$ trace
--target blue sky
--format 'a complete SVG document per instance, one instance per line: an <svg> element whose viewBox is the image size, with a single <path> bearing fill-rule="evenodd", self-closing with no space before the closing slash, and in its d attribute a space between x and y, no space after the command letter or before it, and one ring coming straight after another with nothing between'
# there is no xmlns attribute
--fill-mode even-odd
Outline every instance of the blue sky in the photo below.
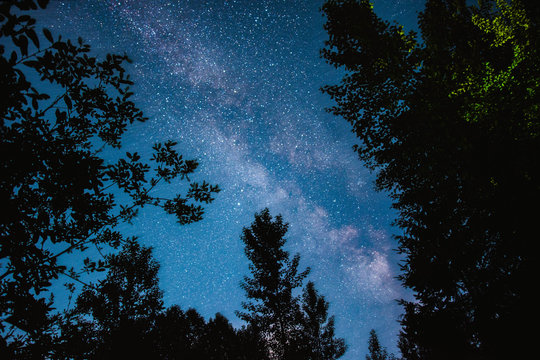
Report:
<svg viewBox="0 0 540 360"><path fill-rule="evenodd" d="M150 209L143 211L133 225L121 227L125 233L139 236L142 242L154 247L157 260L161 263L160 279L166 303L195 308L207 318L220 311L237 326L241 324L234 314L244 299L239 283L248 270L240 239L241 229L252 222L254 213L268 207L273 215L281 214L290 225L287 248L302 255L301 265L313 268L310 278L331 303L330 311L336 316L337 334L346 339L350 349L342 359L356 359L365 357L370 328L376 329L383 344L394 352L399 328L397 321L401 310L395 300L410 295L395 278L399 270L396 243L391 236L399 231L390 225L395 218L388 195L373 190L373 177L351 150L356 141L347 122L324 111L332 102L318 90L323 85L338 82L340 74L318 57L326 36L323 27L324 19L319 11L322 1L308 0L231 1L219 0L75 1L52 1L47 10L37 15L42 25L65 37L81 37L91 45L95 55L110 52L128 53L133 62L128 69L134 82L135 102L149 118L147 122L133 125L123 138L124 149L149 157L153 143L170 139L178 141L178 150L188 158L197 158L201 165L195 179L218 183L222 191L208 208L203 222L182 227L161 212ZM375 11L384 18L397 21L411 28L423 1L419 0L375 0ZM182 184L174 184L157 190L164 194L182 191Z"/></svg>

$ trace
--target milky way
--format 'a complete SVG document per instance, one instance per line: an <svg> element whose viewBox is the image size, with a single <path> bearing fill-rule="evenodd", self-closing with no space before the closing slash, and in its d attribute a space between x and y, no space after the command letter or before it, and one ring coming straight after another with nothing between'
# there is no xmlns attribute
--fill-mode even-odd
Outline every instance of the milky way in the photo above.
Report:
<svg viewBox="0 0 540 360"><path fill-rule="evenodd" d="M126 52L134 61L129 69L135 84L136 102L150 119L146 123L135 124L124 137L124 147L148 155L155 141L170 139L178 141L180 151L188 157L197 158L201 164L197 177L220 185L222 191L208 208L204 221L182 228L160 212L150 210L143 212L134 224L123 229L126 233L135 234L146 244L152 245L161 264L160 280L167 304L178 304L185 308L194 307L208 318L221 311L238 327L241 323L234 314L245 297L238 284L248 271L240 236L242 228L252 222L254 213L267 206L273 214L281 213L290 226L288 247L291 252L300 252L303 266L312 267L311 279L331 303L331 312L336 315L337 335L346 338L350 350L342 359L353 359L365 356L369 329L376 328L384 345L394 351L400 310L394 299L409 296L395 279L399 269L393 236L399 230L390 226L394 218L387 195L373 192L373 176L363 166L351 149L356 142L346 122L325 112L331 102L318 90L322 85L338 82L339 74L319 58L319 50L324 44L323 19L319 11L322 1L281 0L263 1L168 1L148 0L90 1L54 1L39 19L56 33L81 35L97 53ZM376 1L376 10L390 19L411 24L420 1L388 1ZM179 188L172 186L161 190L175 192Z"/></svg>

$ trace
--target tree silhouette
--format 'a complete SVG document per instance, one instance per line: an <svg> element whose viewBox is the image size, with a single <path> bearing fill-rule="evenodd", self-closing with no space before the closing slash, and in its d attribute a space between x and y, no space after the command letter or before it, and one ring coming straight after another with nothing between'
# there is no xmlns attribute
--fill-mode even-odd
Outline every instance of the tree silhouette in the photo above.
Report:
<svg viewBox="0 0 540 360"><path fill-rule="evenodd" d="M140 357L153 357L152 333L156 320L163 309L162 292L159 287L158 276L159 264L152 258L151 249L140 245L134 240L130 240L122 249L120 253L108 256L105 263L108 269L106 278L95 285L87 285L77 299L75 308L67 314L66 323L63 327L64 346L67 350L68 357L77 355L90 359L115 359L125 357L129 358ZM89 352L80 354L86 348ZM81 345L87 342L87 346Z"/></svg>
<svg viewBox="0 0 540 360"><path fill-rule="evenodd" d="M282 249L286 242L285 236L289 224L283 223L281 215L277 215L274 221L267 208L260 213L255 214L255 220L249 228L244 228L242 238L245 245L245 253L250 262L249 267L252 277L245 277L241 285L250 301L242 304L243 308L248 312L238 312L237 315L253 327L255 331L260 333L266 344L269 357L273 359L289 359L292 348L292 340L297 334L297 318L299 311L298 298L293 294L293 290L302 286L302 282L309 273L309 268L299 273L298 269L300 257L297 253L291 260L288 252Z"/></svg>
<svg viewBox="0 0 540 360"><path fill-rule="evenodd" d="M308 283L301 301L299 296L294 294L296 289L301 287L310 270L299 271L300 254L296 254L291 259L288 252L283 249L286 242L285 236L288 226L279 215L273 218L267 208L255 215L255 220L249 228L244 228L242 238L245 245L245 252L250 262L251 277L245 277L241 285L250 301L242 304L246 312L237 312L238 316L249 324L265 345L268 359L337 359L345 352L344 340L334 337L334 318L327 319L328 303L316 291L312 282Z"/></svg>
<svg viewBox="0 0 540 360"><path fill-rule="evenodd" d="M302 314L300 336L297 348L295 358L299 358L314 360L331 360L340 358L345 352L347 348L343 339L335 337L335 333L334 324L335 320L334 316L328 316L329 303L316 290L313 282L309 281L303 291L301 302Z"/></svg>
<svg viewBox="0 0 540 360"><path fill-rule="evenodd" d="M219 313L207 322L195 309L188 309L185 313L177 306L173 306L159 316L153 332L154 348L159 356L155 357L161 359L204 360L226 360L230 359L241 360L252 360L265 359L263 349L255 333L246 328L234 329L229 320Z"/></svg>
<svg viewBox="0 0 540 360"><path fill-rule="evenodd" d="M107 276L97 284L88 284L79 295L74 309L65 313L52 353L54 358L85 359L107 359L132 358L202 360L225 360L229 359L248 360L266 359L257 335L245 328L236 331L226 317L218 313L207 322L195 309L182 310L176 305L163 310L162 293L158 284L158 276L159 264L152 258L151 249L140 245L133 239L124 245L120 253L106 256Z"/></svg>
<svg viewBox="0 0 540 360"><path fill-rule="evenodd" d="M405 257L401 281L416 292L416 302L403 302L405 310L400 346L406 359L438 359L515 357L515 350L527 352L529 348L525 321L532 296L531 288L533 252L531 239L535 237L535 220L539 216L537 204L540 199L539 160L538 112L540 75L538 50L540 10L534 2L480 1L477 6L469 6L465 0L427 0L425 10L419 15L420 41L414 32L405 33L401 26L382 20L375 14L369 1L329 0L323 6L329 38L321 55L332 65L344 69L346 73L340 84L322 87L337 103L330 111L349 121L360 142L355 149L368 166L377 171L376 188L389 191L399 212L397 223L404 232L399 237L399 250Z"/></svg>
<svg viewBox="0 0 540 360"><path fill-rule="evenodd" d="M392 360L396 358L391 354L389 355L386 349L380 344L376 331L373 328L370 332L368 343L368 349L369 353L366 357L366 360Z"/></svg>
<svg viewBox="0 0 540 360"><path fill-rule="evenodd" d="M241 344L238 340L235 329L232 326L226 317L219 313L217 313L213 319L210 319L206 325L206 330L202 340L203 346L206 350L206 359L211 359L220 360L240 358L241 350Z"/></svg>
<svg viewBox="0 0 540 360"><path fill-rule="evenodd" d="M130 60L126 55L108 54L102 61L89 55L90 47L79 38L76 42L55 38L47 28L39 32L28 11L48 5L46 0L12 0L0 2L0 198L3 208L0 224L0 352L16 356L29 351L42 358L47 353L58 324L58 316L54 316L52 295L48 291L51 283L60 276L68 277L72 288L82 274L105 270L106 264L101 257L88 256L81 267L68 267L61 262L67 253L87 254L90 247L100 251L118 247L126 239L115 229L118 224L132 220L140 209L148 205L160 207L167 213L175 215L181 225L201 220L204 210L199 204L211 202L219 187L204 182L199 183L189 180L199 164L194 160L185 160L174 148L174 141L155 144L151 163L144 162L136 152L128 152L115 162L107 162L103 155L105 150L112 153L121 148L121 136L132 122L147 120L130 99L132 83L123 66ZM157 184L184 180L185 192L168 198L157 193Z"/></svg>
<svg viewBox="0 0 540 360"><path fill-rule="evenodd" d="M152 333L153 337L153 347L157 354L155 357L161 359L184 359L188 360L205 359L209 358L207 353L215 348L223 347L222 344L214 344L208 342L207 329L207 324L204 319L195 309L191 308L186 311L182 311L179 306L173 305L158 316Z"/></svg>
<svg viewBox="0 0 540 360"><path fill-rule="evenodd" d="M205 355L204 359L215 360L226 360L230 359L245 360L261 360L266 359L262 350L264 348L258 339L257 334L251 332L245 328L238 330L234 329L231 323L222 315L217 313L214 318L209 320L206 326L206 330L203 339L203 347L205 350Z"/></svg>

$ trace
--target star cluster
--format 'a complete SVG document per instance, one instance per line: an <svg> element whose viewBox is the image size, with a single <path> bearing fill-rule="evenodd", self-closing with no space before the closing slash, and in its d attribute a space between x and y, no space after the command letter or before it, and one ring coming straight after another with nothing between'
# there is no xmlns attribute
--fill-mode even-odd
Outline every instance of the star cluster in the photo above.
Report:
<svg viewBox="0 0 540 360"><path fill-rule="evenodd" d="M208 318L219 311L238 326L242 323L233 315L245 297L238 284L248 270L240 237L242 228L252 222L254 213L268 206L272 214L281 213L290 226L288 247L291 252L300 252L303 266L312 267L311 279L331 303L331 312L336 315L337 335L346 338L349 349L343 360L365 356L369 329L376 328L383 343L394 352L400 309L394 300L408 296L396 279L399 258L393 250L397 245L392 237L398 230L390 226L395 214L391 212L389 197L373 190L373 175L366 170L351 149L356 141L346 122L325 112L331 102L318 90L322 85L337 82L340 75L319 58L319 49L324 46L323 19L319 11L322 2L313 0L270 0L266 1L214 0L149 0L81 1L53 1L40 20L56 33L81 35L97 53L126 52L134 61L129 70L135 83L136 102L151 120L133 126L125 137L124 147L148 155L155 141L170 139L178 141L180 150L186 157L197 158L201 165L197 176L219 185L223 190L208 210L202 222L181 228L159 212L147 211L123 231L138 236L145 243L153 246L161 268L160 277L167 304L179 303L183 308L194 307ZM376 1L376 7L390 19L411 21L420 1Z"/></svg>

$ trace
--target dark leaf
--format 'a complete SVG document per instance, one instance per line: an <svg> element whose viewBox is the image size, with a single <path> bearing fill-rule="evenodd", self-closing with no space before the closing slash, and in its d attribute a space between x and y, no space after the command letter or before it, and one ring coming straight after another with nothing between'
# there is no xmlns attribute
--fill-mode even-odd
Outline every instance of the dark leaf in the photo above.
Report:
<svg viewBox="0 0 540 360"><path fill-rule="evenodd" d="M36 60L28 60L23 62L23 64L27 66L32 68L36 68L36 69L40 66L40 62Z"/></svg>
<svg viewBox="0 0 540 360"><path fill-rule="evenodd" d="M22 35L20 35L17 40L17 45L20 49L23 56L27 56L28 54L28 40L26 36Z"/></svg>
<svg viewBox="0 0 540 360"><path fill-rule="evenodd" d="M38 2L39 6L43 9L45 9L49 2L49 0L38 0Z"/></svg>
<svg viewBox="0 0 540 360"><path fill-rule="evenodd" d="M28 29L26 33L30 38L36 47L39 48L39 40L36 34L34 29Z"/></svg>
<svg viewBox="0 0 540 360"><path fill-rule="evenodd" d="M69 96L67 95L68 94L64 95L64 101L67 107L71 110L72 108L72 102Z"/></svg>
<svg viewBox="0 0 540 360"><path fill-rule="evenodd" d="M47 28L43 28L43 33L45 37L50 43L54 43L54 41L51 33Z"/></svg>
<svg viewBox="0 0 540 360"><path fill-rule="evenodd" d="M17 61L17 54L14 50L11 54L9 62L10 62L10 64L14 65Z"/></svg>

